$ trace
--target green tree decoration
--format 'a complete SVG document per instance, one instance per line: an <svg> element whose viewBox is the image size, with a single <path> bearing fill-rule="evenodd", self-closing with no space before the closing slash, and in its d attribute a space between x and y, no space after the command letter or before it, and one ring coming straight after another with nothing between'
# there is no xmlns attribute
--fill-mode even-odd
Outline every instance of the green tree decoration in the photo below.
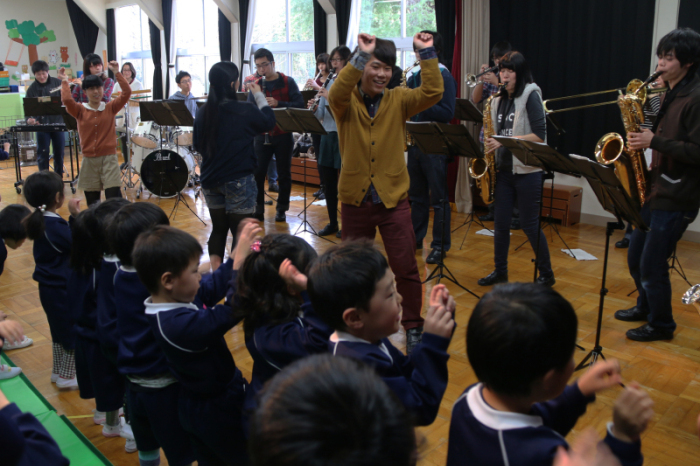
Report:
<svg viewBox="0 0 700 466"><path fill-rule="evenodd" d="M56 41L56 37L53 30L48 30L43 22L36 26L33 21L25 21L19 24L17 20L6 20L5 24L8 31L8 37L12 40L28 47L29 59L30 65L38 60L37 46L43 43Z"/></svg>

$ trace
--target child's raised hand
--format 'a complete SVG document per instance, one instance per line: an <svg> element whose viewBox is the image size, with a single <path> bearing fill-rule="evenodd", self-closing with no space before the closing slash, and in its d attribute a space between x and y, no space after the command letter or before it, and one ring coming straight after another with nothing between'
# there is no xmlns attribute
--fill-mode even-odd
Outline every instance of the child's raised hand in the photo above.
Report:
<svg viewBox="0 0 700 466"><path fill-rule="evenodd" d="M425 320L424 327L424 332L433 334L445 338L451 338L453 329L455 324L452 312L450 312L444 304L442 303L435 305L432 304L429 306ZM433 294L431 291L431 303L432 303ZM440 296L442 296L443 290L440 291Z"/></svg>
<svg viewBox="0 0 700 466"><path fill-rule="evenodd" d="M80 214L80 205L81 199L79 198L71 198L68 202L68 208L71 216L76 217Z"/></svg>
<svg viewBox="0 0 700 466"><path fill-rule="evenodd" d="M18 322L10 320L6 320L1 322L0 323L0 337L4 338L5 340L10 342L16 344L20 343L24 338L24 334L22 326Z"/></svg>
<svg viewBox="0 0 700 466"><path fill-rule="evenodd" d="M263 231L258 222L253 219L244 219L239 226L239 234L236 247L233 254L234 257L233 270L239 270L246 258L251 253L251 246L256 239Z"/></svg>
<svg viewBox="0 0 700 466"><path fill-rule="evenodd" d="M588 369L588 371L578 379L578 386L582 394L587 397L606 389L621 384L622 381L619 361L615 359L609 359L611 360L599 361Z"/></svg>
<svg viewBox="0 0 700 466"><path fill-rule="evenodd" d="M304 291L307 289L307 276L298 271L298 270L292 263L290 259L285 259L280 266L279 270L279 274L281 277L290 288L297 292Z"/></svg>
<svg viewBox="0 0 700 466"><path fill-rule="evenodd" d="M429 306L438 306L446 303L443 297L443 293L447 292L449 294L445 285L440 284L433 286L430 296Z"/></svg>
<svg viewBox="0 0 700 466"><path fill-rule="evenodd" d="M638 440L640 435L646 428L654 413L653 407L654 403L650 396L640 388L639 384L632 382L628 386L616 400L613 410L613 427L612 431L614 436L619 439L628 442L634 442Z"/></svg>

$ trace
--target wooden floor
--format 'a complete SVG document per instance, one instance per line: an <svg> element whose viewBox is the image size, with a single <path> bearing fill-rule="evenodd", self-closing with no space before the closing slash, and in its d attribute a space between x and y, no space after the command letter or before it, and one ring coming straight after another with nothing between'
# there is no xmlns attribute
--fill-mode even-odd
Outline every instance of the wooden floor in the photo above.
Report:
<svg viewBox="0 0 700 466"><path fill-rule="evenodd" d="M700 461L700 444L696 430L696 420L700 411L700 315L693 307L682 305L680 298L688 286L678 273L672 272L674 317L679 326L672 342L636 343L625 339L624 332L635 325L614 320L613 311L634 306L636 294L628 295L635 287L626 267L626 250L611 249L601 343L608 358L618 358L623 368L623 377L626 382L636 380L650 393L655 402L656 415L643 437L643 449L647 465L697 465ZM124 439L106 439L101 434L101 427L92 424L93 401L80 399L77 391L61 392L50 382L52 361L49 327L38 298L37 285L31 278L34 267L31 244L27 243L17 251L10 250L4 273L0 278L0 309L23 324L26 334L35 340L34 346L7 353L60 414L66 414L85 435L116 465L138 465L137 455L123 452ZM587 225L560 228L561 235L571 248L581 248L597 257L597 261L577 261L561 252L562 240L546 231L557 282L555 288L573 303L579 318L579 342L588 352L594 344L605 240L603 228ZM458 303L456 318L459 326L449 350L451 356L449 362L450 381L435 424L418 430L423 439L420 465L441 465L445 463L451 407L463 390L476 380L466 357L464 336L467 322L477 300L449 282L445 282ZM460 249L467 228L463 227L453 234L453 245L445 262L461 284L481 295L489 290L477 285L477 280L493 270L493 238L475 234L478 228L472 227ZM207 225L203 225L192 213L181 207L172 221L172 225L192 233L205 247L211 227L205 202L201 198L194 200L192 190L187 189L185 198ZM583 427L592 426L602 435L611 416L611 406L621 389L615 388L601 394L569 437L570 441ZM522 231L514 231L512 236L509 272L511 280L528 281L532 278L532 249L528 246L513 250L526 239ZM700 281L700 244L681 242L676 252L691 283ZM236 326L226 338L238 366L247 378L251 377L252 361L245 347L242 328ZM297 216L303 206L301 201L293 201L285 223L275 223L273 206L266 209L265 232L295 232L302 220ZM14 191L14 170L10 167L0 171L1 208L10 203L23 203L24 199ZM327 224L326 207L311 206L307 218L316 230ZM423 263L430 250L428 244L417 254L421 276L425 277L434 268ZM307 234L306 238L321 254L331 243ZM160 200L160 206L169 214L175 202L170 199ZM464 222L465 214L454 214L452 221L453 230ZM391 338L403 350L405 342L404 333ZM294 184L292 195L302 195L301 185ZM69 214L64 206L59 213L66 219ZM611 242L619 240L623 232L616 232ZM131 189L127 193L130 200L135 200L135 193ZM428 296L432 283L425 286L424 296ZM22 171L25 177L36 168L28 168ZM575 355L578 362L586 352L580 351ZM159 203L156 197L142 201Z"/></svg>

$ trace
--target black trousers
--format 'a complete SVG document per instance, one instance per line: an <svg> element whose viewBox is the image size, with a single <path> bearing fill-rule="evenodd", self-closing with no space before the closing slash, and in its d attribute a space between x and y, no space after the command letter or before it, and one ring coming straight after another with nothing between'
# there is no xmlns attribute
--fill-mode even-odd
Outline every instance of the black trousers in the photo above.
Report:
<svg viewBox="0 0 700 466"><path fill-rule="evenodd" d="M334 225L338 224L337 214L338 204L338 188L339 170L333 167L329 167L318 165L318 169L321 175L321 181L323 185L330 224Z"/></svg>
<svg viewBox="0 0 700 466"><path fill-rule="evenodd" d="M286 212L289 208L289 201L292 183L291 176L291 164L292 152L294 144L293 138L291 133L287 133L276 136L270 136L271 145L264 145L264 136L256 136L254 144L255 151L258 159L258 165L256 169L255 176L258 191L257 196L257 204L256 213L264 212L264 184L268 166L273 155L276 157L278 176L279 193L276 207L278 212Z"/></svg>

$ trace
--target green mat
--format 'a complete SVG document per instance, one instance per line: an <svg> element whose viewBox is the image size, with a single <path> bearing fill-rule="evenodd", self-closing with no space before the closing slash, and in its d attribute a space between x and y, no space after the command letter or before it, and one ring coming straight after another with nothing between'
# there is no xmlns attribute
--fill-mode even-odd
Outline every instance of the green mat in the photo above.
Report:
<svg viewBox="0 0 700 466"><path fill-rule="evenodd" d="M20 410L33 414L47 430L57 443L63 455L69 459L72 466L110 465L112 464L64 415L58 416L54 408L29 381L23 373L20 376L0 381L0 388L10 401L16 403ZM14 367L12 361L3 353L1 362Z"/></svg>

